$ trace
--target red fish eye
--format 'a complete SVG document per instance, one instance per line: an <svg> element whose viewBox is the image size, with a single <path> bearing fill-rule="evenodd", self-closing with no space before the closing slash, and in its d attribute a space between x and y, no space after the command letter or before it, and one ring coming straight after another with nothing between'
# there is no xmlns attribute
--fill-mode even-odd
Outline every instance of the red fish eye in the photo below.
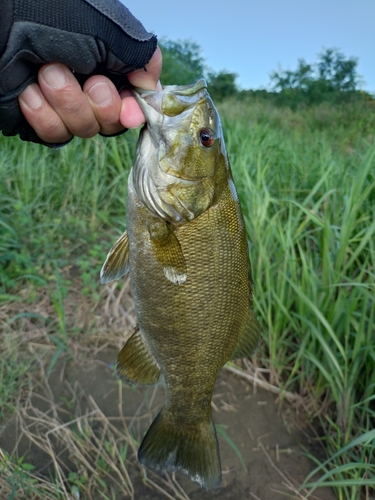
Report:
<svg viewBox="0 0 375 500"><path fill-rule="evenodd" d="M211 147L214 142L214 137L213 132L209 129L202 129L199 133L199 135L200 141L203 146L207 148Z"/></svg>

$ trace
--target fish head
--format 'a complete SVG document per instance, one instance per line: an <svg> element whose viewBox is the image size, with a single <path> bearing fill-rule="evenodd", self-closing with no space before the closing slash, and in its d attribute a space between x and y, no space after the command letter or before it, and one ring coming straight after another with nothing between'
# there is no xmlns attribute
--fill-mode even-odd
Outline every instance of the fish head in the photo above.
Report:
<svg viewBox="0 0 375 500"><path fill-rule="evenodd" d="M217 189L220 185L218 174L227 168L227 159L219 115L208 93L205 81L200 79L195 85L183 86L166 86L160 91L134 89L134 95L148 122L141 131L133 173L133 183L138 195L145 205L160 216L172 222L182 222L193 219L205 211L213 203Z"/></svg>

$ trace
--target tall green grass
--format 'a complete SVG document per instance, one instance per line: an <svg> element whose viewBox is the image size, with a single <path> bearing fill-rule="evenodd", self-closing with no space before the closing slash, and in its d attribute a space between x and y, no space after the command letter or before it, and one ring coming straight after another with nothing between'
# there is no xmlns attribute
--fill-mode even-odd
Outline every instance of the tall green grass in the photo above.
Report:
<svg viewBox="0 0 375 500"><path fill-rule="evenodd" d="M0 285L4 286L11 279L20 277L41 269L48 259L64 258L71 251L86 241L89 234L96 234L98 229L102 231L105 226L117 224L125 226L125 206L128 174L136 141L136 134L132 133L126 141L120 138L105 141L100 138L88 141L75 140L67 147L57 150L49 150L36 145L23 143L17 139L0 137L0 264L7 271L0 273Z"/></svg>
<svg viewBox="0 0 375 500"><path fill-rule="evenodd" d="M132 133L124 140L120 138L105 140L98 138L88 141L75 140L67 147L57 150L52 150L32 144L23 143L19 139L0 137L0 339L3 354L0 358L0 417L14 404L14 400L30 367L35 361L20 345L22 322L27 319L36 323L53 323L55 319L27 312L25 301L38 300L38 287L42 286L46 289L55 310L56 325L50 329L49 341L56 345L57 351L50 365L50 369L68 344L64 303L66 292L66 283L61 283L60 268L74 263L80 272L83 292L97 299L100 289L98 272L107 252L116 236L108 236L105 229L117 227L120 232L125 227L125 208L127 179L138 134Z"/></svg>
<svg viewBox="0 0 375 500"><path fill-rule="evenodd" d="M333 108L326 105L294 112L259 103L247 106L232 102L222 104L221 111L229 154L247 225L255 286L255 304L262 327L266 355L262 362L285 389L297 390L311 398L311 415L320 418L328 460L320 465L323 481L335 487L339 499L354 500L375 487L375 369L375 116L374 111L352 107ZM125 223L126 180L135 150L136 133L117 138L82 141L76 139L64 149L53 151L14 139L0 139L0 300L16 301L20 283L38 283L38 279L47 280L57 272L54 265L75 260L91 266L89 247L105 239L103 247L109 249L114 237L108 237L108 229L121 233ZM14 373L7 364L7 378ZM16 358L14 354L9 357L14 365Z"/></svg>
<svg viewBox="0 0 375 500"><path fill-rule="evenodd" d="M340 499L358 499L366 486L375 489L375 314L375 140L361 135L361 122L373 119L371 115L351 123L333 122L333 130L315 126L313 111L283 117L280 110L272 110L274 120L280 120L279 126L273 127L255 113L243 115L232 105L225 115L225 128L235 178L245 215L250 242L255 288L255 304L263 325L267 356L264 361L286 389L298 387L301 394L310 394L315 404L314 414L319 416L325 434L324 443L331 458L321 466L325 474L320 480L335 486ZM351 139L350 149L347 142L348 135ZM304 132L310 123L310 132Z"/></svg>

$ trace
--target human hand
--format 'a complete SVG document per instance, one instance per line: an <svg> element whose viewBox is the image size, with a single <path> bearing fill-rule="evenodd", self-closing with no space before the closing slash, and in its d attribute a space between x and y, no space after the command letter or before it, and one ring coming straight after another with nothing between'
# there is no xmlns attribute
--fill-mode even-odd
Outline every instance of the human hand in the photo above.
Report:
<svg viewBox="0 0 375 500"><path fill-rule="evenodd" d="M85 82L82 88L70 70L65 65L52 63L42 66L38 73L38 83L32 83L19 95L19 103L21 111L28 122L42 140L48 143L63 143L69 140L74 135L85 138L94 136L99 132L104 135L113 135L126 128L134 128L140 126L145 120L144 115L135 100L130 89L124 90L119 94L115 86L110 79L102 75L94 75ZM134 86L151 90L160 88L159 78L161 70L162 59L161 50L157 48L149 63L145 65L146 71L142 68L127 75L128 81Z"/></svg>
<svg viewBox="0 0 375 500"><path fill-rule="evenodd" d="M128 92L120 93L120 99L115 89L121 91L134 81L145 87L154 88L159 77L161 62L160 51L155 56L156 63L150 61L156 49L156 37L146 31L139 21L117 0L38 0L37 8L34 0L11 0L0 7L2 29L0 35L0 129L5 136L20 134L21 139L53 146L59 145L76 134L86 138L100 131L104 134L116 134L124 126L135 126L141 123L140 112ZM136 72L139 68L144 68L148 62L151 68L148 73Z"/></svg>

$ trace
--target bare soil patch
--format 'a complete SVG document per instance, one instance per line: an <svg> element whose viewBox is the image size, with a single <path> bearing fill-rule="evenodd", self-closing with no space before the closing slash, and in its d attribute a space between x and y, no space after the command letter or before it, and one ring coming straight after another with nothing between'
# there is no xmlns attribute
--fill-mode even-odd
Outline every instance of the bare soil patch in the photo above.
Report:
<svg viewBox="0 0 375 500"><path fill-rule="evenodd" d="M89 498L95 500L100 498L100 481L104 481L106 489L114 494L113 498L159 499L163 498L200 499L249 499L274 500L280 498L305 498L305 493L297 491L306 476L315 466L304 454L301 445L316 454L318 450L306 433L294 425L288 430L279 411L275 395L259 388L255 391L250 384L223 369L217 381L213 399L213 415L219 430L219 441L223 474L223 488L219 493L213 494L204 492L180 474L165 474L159 476L141 468L136 461L137 445L163 403L164 397L163 384L153 388L136 388L124 385L115 378L113 367L117 353L115 349L105 349L94 359L75 361L60 360L47 381L43 367L33 378L16 415L10 418L0 433L0 448L16 456L24 456L24 461L35 466L34 472L47 480L50 476L58 478L68 498ZM329 500L336 498L330 489L316 490L311 498ZM79 480L75 480L72 472L87 478L79 493Z"/></svg>
<svg viewBox="0 0 375 500"><path fill-rule="evenodd" d="M58 318L44 323L27 314L15 323L6 322L6 317L25 311L44 317L53 318L52 290L41 290L39 302L27 303L27 290L24 302L0 312L4 317L4 339L16 338L21 347L25 345L40 367L29 375L28 384L19 397L17 409L0 427L0 470L6 460L5 454L35 467L26 473L35 481L31 488L24 487L14 466L9 464L0 480L0 499L56 500L62 498L72 500L133 499L152 500L165 498L182 500L235 499L274 500L288 498L306 498L307 491L298 491L305 478L316 467L303 450L323 458L314 430L301 419L299 395L289 395L281 406L279 389L251 371L247 362L247 379L233 374L233 367L221 370L215 388L213 399L213 416L217 426L223 474L223 488L217 493L206 493L180 473L159 475L141 467L135 457L142 438L164 401L164 387L135 388L124 384L116 378L113 367L119 349L132 331L135 320L130 288L126 279L122 286L110 285L104 288L100 300L93 304L80 293L81 287L74 277L74 269L66 269L73 280L64 303L67 328L69 332L68 349L61 352L51 372L51 360L59 347L50 339L56 334ZM316 489L309 499L335 500L332 489ZM12 496L15 480L19 480L16 496ZM249 381L258 380L256 386Z"/></svg>

